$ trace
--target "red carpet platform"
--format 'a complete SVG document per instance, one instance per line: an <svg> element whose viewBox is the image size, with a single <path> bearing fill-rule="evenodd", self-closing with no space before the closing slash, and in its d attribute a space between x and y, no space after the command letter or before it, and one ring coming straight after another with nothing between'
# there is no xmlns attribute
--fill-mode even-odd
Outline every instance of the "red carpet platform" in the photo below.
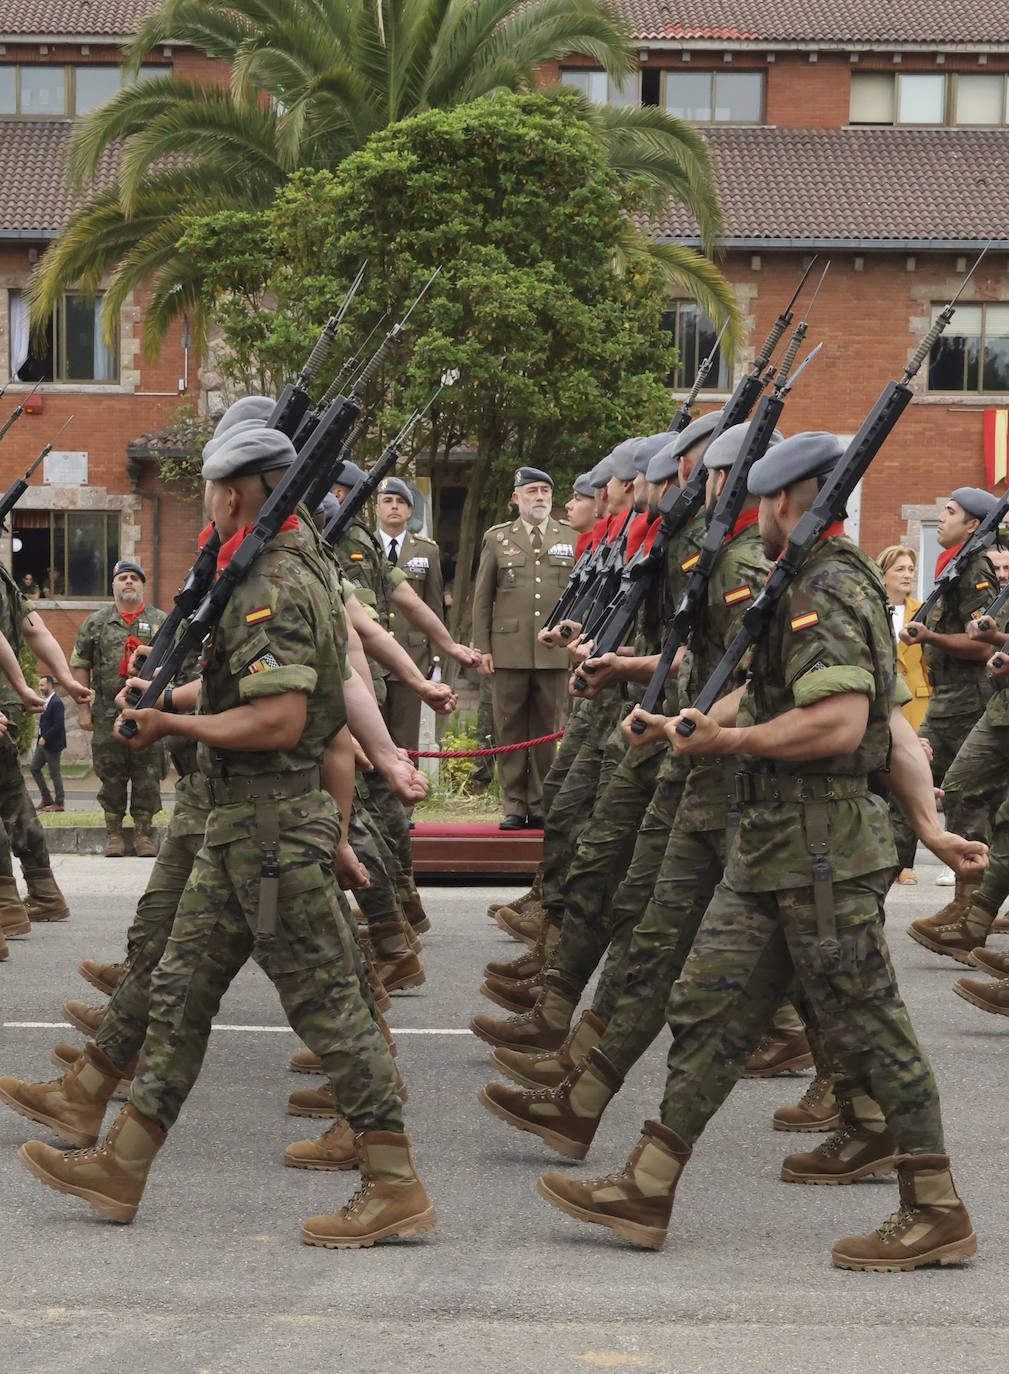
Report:
<svg viewBox="0 0 1009 1374"><path fill-rule="evenodd" d="M518 831L501 831L496 822L450 823L422 822L417 821L411 833L414 872L418 874L491 872L518 874L534 872L542 857L543 833L541 829L526 829Z"/></svg>

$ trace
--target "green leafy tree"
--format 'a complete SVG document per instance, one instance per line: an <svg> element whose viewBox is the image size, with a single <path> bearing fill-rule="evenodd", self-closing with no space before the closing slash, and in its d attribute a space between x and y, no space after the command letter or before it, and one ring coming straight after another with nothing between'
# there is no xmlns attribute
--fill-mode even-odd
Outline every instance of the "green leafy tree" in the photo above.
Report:
<svg viewBox="0 0 1009 1374"><path fill-rule="evenodd" d="M535 89L539 65L574 52L588 55L618 81L634 69L635 55L626 25L610 0L167 0L144 21L126 51L126 66L136 72L150 50L167 43L193 46L222 62L220 85L153 76L127 87L78 123L71 138L67 168L74 186L90 192L41 262L30 289L34 327L41 329L67 287L95 293L104 284L103 321L110 338L127 294L145 285L152 291L144 318L144 347L155 354L171 322L184 310L194 319L198 344L205 342L201 269L177 249L184 225L194 214L264 209L290 174L301 168L334 169L378 130L429 108L452 108L484 96ZM693 210L705 252L713 252L722 224L707 145L694 128L655 109L590 107L592 128L620 178L636 187L650 208L674 194ZM737 318L732 291L707 259L683 245L655 247L669 280L714 318ZM644 241L628 219L613 251L636 256Z"/></svg>
<svg viewBox="0 0 1009 1374"><path fill-rule="evenodd" d="M459 383L443 393L418 441L415 465L431 476L436 500L446 481L459 481L459 454L470 455L453 609L456 628L464 632L469 573L481 528L503 510L517 464L545 467L556 478L561 501L564 483L630 434L652 431L668 423L669 402L665 379L674 356L659 321L665 295L663 275L646 252L633 253L618 271L614 254L633 202L605 157L576 97L565 92L481 100L447 111L433 111L381 131L336 171L298 173L280 190L266 223L230 214L195 221L179 245L226 307L218 313L231 351L221 362L242 385L290 371L364 259L369 261L365 280L348 317L345 340L359 342L382 315L393 321L437 266L444 268L410 323L410 346L379 380L375 433L362 450L369 459L412 409L425 403L446 367L460 371ZM242 296L231 291L233 273L252 254L258 265Z"/></svg>

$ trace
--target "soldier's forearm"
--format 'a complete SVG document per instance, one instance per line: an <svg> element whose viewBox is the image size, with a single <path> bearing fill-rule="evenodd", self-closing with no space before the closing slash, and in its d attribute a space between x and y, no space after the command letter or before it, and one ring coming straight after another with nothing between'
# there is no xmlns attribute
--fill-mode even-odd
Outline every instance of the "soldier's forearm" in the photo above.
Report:
<svg viewBox="0 0 1009 1374"><path fill-rule="evenodd" d="M344 694L350 730L361 746L374 766L384 774L399 757L371 687L370 678L366 679L356 672L344 684Z"/></svg>
<svg viewBox="0 0 1009 1374"><path fill-rule="evenodd" d="M286 691L273 696L260 697L236 707L215 714L174 716L164 717L168 724L162 733L174 733L218 748L240 750L244 752L271 751L293 748L298 742L304 729L307 716L307 693L298 691Z"/></svg>
<svg viewBox="0 0 1009 1374"><path fill-rule="evenodd" d="M928 846L941 839L943 828L938 818L931 770L916 734L899 707L895 707L890 718L891 750L889 771L883 775L888 788L897 799L917 837Z"/></svg>
<svg viewBox="0 0 1009 1374"><path fill-rule="evenodd" d="M25 617L23 624L23 631L26 641L35 655L49 667L52 674L60 684L67 688L73 680L81 681L70 668L64 653L55 637L37 614L32 613Z"/></svg>
<svg viewBox="0 0 1009 1374"><path fill-rule="evenodd" d="M391 599L396 607L401 610L413 626L428 637L430 641L448 653L455 646L451 636L443 622L417 594L408 583L404 581L394 590Z"/></svg>
<svg viewBox="0 0 1009 1374"><path fill-rule="evenodd" d="M0 632L0 669L14 688L19 691L27 685L16 654L6 637Z"/></svg>
<svg viewBox="0 0 1009 1374"><path fill-rule="evenodd" d="M345 725L332 739L325 752L322 765L322 784L334 799L341 816L341 845L346 839L354 795L355 777L355 758L350 729Z"/></svg>
<svg viewBox="0 0 1009 1374"><path fill-rule="evenodd" d="M990 647L964 633L947 635L931 632L929 642L953 658L976 662L985 661L990 654Z"/></svg>

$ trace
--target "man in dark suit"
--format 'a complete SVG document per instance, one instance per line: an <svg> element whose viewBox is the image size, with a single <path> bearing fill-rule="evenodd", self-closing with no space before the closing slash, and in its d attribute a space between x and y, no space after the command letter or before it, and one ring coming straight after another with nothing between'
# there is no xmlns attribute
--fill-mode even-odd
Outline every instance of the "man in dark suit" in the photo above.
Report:
<svg viewBox="0 0 1009 1374"><path fill-rule="evenodd" d="M55 680L50 676L42 675L39 679L39 687L45 701L44 709L40 717L38 738L31 763L31 772L41 794L40 810L64 812L64 790L60 767L61 755L66 746L64 707L62 700L57 693ZM43 770L47 765L53 790L51 795L45 784Z"/></svg>

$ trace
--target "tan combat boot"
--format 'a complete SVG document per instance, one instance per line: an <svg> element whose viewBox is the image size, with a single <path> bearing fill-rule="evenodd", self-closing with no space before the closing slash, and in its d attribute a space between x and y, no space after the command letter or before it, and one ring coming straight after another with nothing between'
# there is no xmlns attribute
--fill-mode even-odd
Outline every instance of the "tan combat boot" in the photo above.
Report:
<svg viewBox="0 0 1009 1374"><path fill-rule="evenodd" d="M496 1048L489 1057L490 1063L511 1080L531 1089L558 1087L576 1067L583 1062L591 1049L599 1044L607 1025L590 1010L585 1010L574 1024L562 1045L555 1051L538 1051L524 1052L501 1047Z"/></svg>
<svg viewBox="0 0 1009 1374"><path fill-rule="evenodd" d="M547 1202L579 1220L606 1226L618 1236L644 1248L659 1249L664 1244L678 1179L692 1152L679 1136L655 1119L644 1122L642 1136L623 1168L615 1173L592 1180L581 1181L559 1171L549 1171L537 1181L537 1192Z"/></svg>
<svg viewBox="0 0 1009 1374"><path fill-rule="evenodd" d="M28 890L24 905L32 922L52 922L61 921L69 917L70 909L54 877L51 868L31 868L21 865Z"/></svg>
<svg viewBox="0 0 1009 1374"><path fill-rule="evenodd" d="M12 875L0 874L0 935L6 938L28 934L32 928L29 915L19 893L16 881Z"/></svg>
<svg viewBox="0 0 1009 1374"><path fill-rule="evenodd" d="M358 928L358 942L362 958L364 962L369 986L371 990L376 1010L380 1015L391 1009L391 999L383 984L379 974L372 942L366 925Z"/></svg>
<svg viewBox="0 0 1009 1374"><path fill-rule="evenodd" d="M79 1046L65 1042L58 1042L51 1051L50 1062L64 1075L70 1072L84 1056L84 1051ZM139 1056L135 1056L125 1068L114 1091L113 1096L126 1097L129 1093Z"/></svg>
<svg viewBox="0 0 1009 1374"><path fill-rule="evenodd" d="M806 1069L812 1066L813 1060L804 1026L791 1004L785 1001L775 1013L771 1029L761 1040L749 1058L743 1076L747 1078L760 1078L777 1076Z"/></svg>
<svg viewBox="0 0 1009 1374"><path fill-rule="evenodd" d="M550 1147L566 1157L580 1160L585 1158L606 1107L622 1085L622 1076L596 1046L587 1057L556 1089L519 1090L497 1083L488 1084L478 1095L479 1100L490 1112L517 1129L537 1135Z"/></svg>
<svg viewBox="0 0 1009 1374"><path fill-rule="evenodd" d="M530 1010L538 999L543 987L543 972L541 971L526 979L518 981L500 980L487 976L479 990L481 994L496 1005L514 1013L522 1013Z"/></svg>
<svg viewBox="0 0 1009 1374"><path fill-rule="evenodd" d="M773 1128L777 1130L802 1132L831 1131L839 1124L840 1114L833 1090L833 1079L829 1076L818 1074L797 1104L784 1106L774 1112L772 1120Z"/></svg>
<svg viewBox="0 0 1009 1374"><path fill-rule="evenodd" d="M542 923L537 943L533 949L522 953L511 961L492 961L487 963L484 970L485 979L501 982L518 982L529 978L549 967L560 938L562 921L549 912Z"/></svg>
<svg viewBox="0 0 1009 1374"><path fill-rule="evenodd" d="M546 917L546 910L540 903L528 907L520 913L507 906L501 907L495 914L495 920L499 927L510 937L523 943L530 949L534 949L538 941L542 925Z"/></svg>
<svg viewBox="0 0 1009 1374"><path fill-rule="evenodd" d="M123 834L123 817L109 813L105 813L105 823L107 835L103 857L123 857L125 853L125 842Z"/></svg>
<svg viewBox="0 0 1009 1374"><path fill-rule="evenodd" d="M870 1236L847 1236L834 1245L832 1257L835 1266L856 1271L889 1272L907 1271L930 1264L946 1265L963 1261L977 1253L977 1243L967 1210L957 1194L950 1172L950 1161L945 1154L900 1156L897 1163L901 1206Z"/></svg>
<svg viewBox="0 0 1009 1374"><path fill-rule="evenodd" d="M947 926L953 924L967 914L974 893L980 888L983 879L975 877L967 878L957 876L955 880L954 895L948 903L930 917L922 918L913 923L916 927L931 926Z"/></svg>
<svg viewBox="0 0 1009 1374"><path fill-rule="evenodd" d="M307 1074L324 1074L325 1072L320 1056L306 1047L298 1050L292 1056L289 1065L290 1071ZM377 1013L376 1020L378 1026L384 1037L393 1058L397 1056L398 1050L391 1032L381 1013Z"/></svg>
<svg viewBox="0 0 1009 1374"><path fill-rule="evenodd" d="M979 980L960 978L953 985L953 991L960 997L982 1010L996 1015L1009 1016L1009 978L1003 978L994 982L983 982Z"/></svg>
<svg viewBox="0 0 1009 1374"><path fill-rule="evenodd" d="M63 1015L70 1024L87 1036L95 1036L98 1031L107 1006L93 1007L76 1000L72 1000L64 1004L61 1010Z"/></svg>
<svg viewBox="0 0 1009 1374"><path fill-rule="evenodd" d="M835 1185L848 1184L863 1178L884 1176L895 1168L897 1145L878 1106L854 1080L841 1080L834 1089L842 1121L838 1129L812 1151L790 1155L782 1162L781 1179L793 1183Z"/></svg>
<svg viewBox="0 0 1009 1374"><path fill-rule="evenodd" d="M27 1169L44 1183L56 1190L83 1198L96 1210L116 1222L129 1223L135 1216L151 1165L167 1134L152 1120L127 1103L102 1143L83 1150L61 1152L39 1141L29 1141L18 1150L18 1157Z"/></svg>
<svg viewBox="0 0 1009 1374"><path fill-rule="evenodd" d="M153 814L149 813L133 813L134 825L134 853L135 857L153 858L157 856L158 848L152 836Z"/></svg>
<svg viewBox="0 0 1009 1374"><path fill-rule="evenodd" d="M968 959L968 963L993 978L1001 980L1009 977L1009 953L999 952L982 948L975 948L971 953Z"/></svg>
<svg viewBox="0 0 1009 1374"><path fill-rule="evenodd" d="M284 1166L311 1170L347 1170L357 1167L358 1159L354 1133L344 1117L338 1117L322 1135L315 1139L295 1142L288 1146L284 1154Z"/></svg>
<svg viewBox="0 0 1009 1374"><path fill-rule="evenodd" d="M374 950L377 971L385 990L389 993L419 986L426 981L424 971L416 954L411 949L400 924L396 921L370 926L370 935Z"/></svg>
<svg viewBox="0 0 1009 1374"><path fill-rule="evenodd" d="M339 1115L339 1108L330 1084L327 1082L318 1088L297 1090L289 1096L287 1111L289 1115L307 1117L330 1117ZM398 1067L395 1091L401 1102L408 1101L408 1091Z"/></svg>
<svg viewBox="0 0 1009 1374"><path fill-rule="evenodd" d="M481 1039L495 1047L501 1046L524 1050L557 1050L566 1038L581 993L551 969L545 975L541 994L531 1011L505 1019L495 1019L483 1014L476 1015L469 1023L470 1030Z"/></svg>
<svg viewBox="0 0 1009 1374"><path fill-rule="evenodd" d="M338 1214L309 1217L300 1232L305 1243L328 1248L362 1248L392 1236L409 1237L428 1231L436 1224L437 1215L417 1175L407 1135L388 1131L366 1131L356 1137L361 1180L358 1190Z"/></svg>
<svg viewBox="0 0 1009 1374"><path fill-rule="evenodd" d="M397 892L402 912L414 931L419 934L430 929L431 922L424 908L417 888L411 873L406 873L397 882Z"/></svg>
<svg viewBox="0 0 1009 1374"><path fill-rule="evenodd" d="M107 1104L120 1082L120 1070L90 1041L84 1052L62 1079L54 1082L28 1084L11 1077L0 1078L0 1099L20 1114L45 1126L68 1144L79 1147L93 1145L98 1138Z"/></svg>
<svg viewBox="0 0 1009 1374"><path fill-rule="evenodd" d="M95 988L110 997L115 991L119 979L125 967L123 963L104 964L92 959L85 959L78 965L78 973Z"/></svg>
<svg viewBox="0 0 1009 1374"><path fill-rule="evenodd" d="M922 946L934 952L948 956L963 964L970 963L969 956L973 950L984 947L990 927L997 913L997 907L979 891L975 890L965 911L949 924L937 924L934 917L913 921L908 928L908 935Z"/></svg>
<svg viewBox="0 0 1009 1374"><path fill-rule="evenodd" d="M540 904L542 895L542 865L540 865L535 873L533 883L530 889L519 897L507 902L493 902L488 905L487 913L489 918L494 919L497 911L506 905L519 912L524 912L530 904Z"/></svg>

